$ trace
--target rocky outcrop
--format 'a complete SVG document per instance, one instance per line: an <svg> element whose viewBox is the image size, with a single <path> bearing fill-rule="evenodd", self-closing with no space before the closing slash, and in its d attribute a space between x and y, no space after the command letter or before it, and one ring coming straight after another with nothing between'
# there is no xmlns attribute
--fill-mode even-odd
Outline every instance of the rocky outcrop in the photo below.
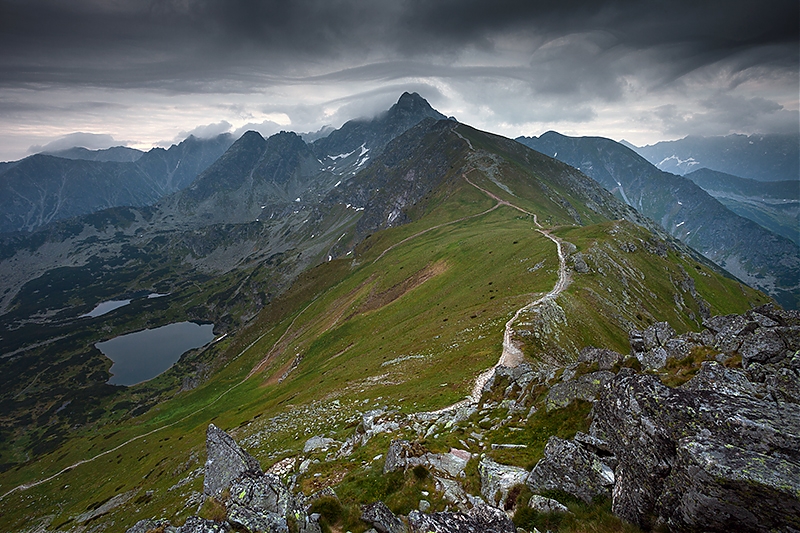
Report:
<svg viewBox="0 0 800 533"><path fill-rule="evenodd" d="M190 516L182 526L176 529L176 533L225 533L231 530L227 523L220 523L210 520L203 519L195 516Z"/></svg>
<svg viewBox="0 0 800 533"><path fill-rule="evenodd" d="M582 400L591 402L595 401L600 391L605 387L608 382L614 378L614 374L607 370L599 371L581 375L555 384L550 389L545 400L545 405L548 412L560 408L566 407L576 400Z"/></svg>
<svg viewBox="0 0 800 533"><path fill-rule="evenodd" d="M293 496L277 476L270 474L257 475L252 473L246 473L230 485L230 492L229 503L261 512L266 512L285 517L296 507Z"/></svg>
<svg viewBox="0 0 800 533"><path fill-rule="evenodd" d="M408 517L409 526L412 533L516 533L516 529L513 523L505 513L496 508L484 505L478 505L466 512L439 512L428 514L424 514L418 511L412 511Z"/></svg>
<svg viewBox="0 0 800 533"><path fill-rule="evenodd" d="M321 452L326 451L331 447L339 443L335 439L318 436L314 436L306 441L303 448L303 453Z"/></svg>
<svg viewBox="0 0 800 533"><path fill-rule="evenodd" d="M709 363L703 375L683 388L672 389L661 384L657 377L623 369L594 406L591 433L609 443L618 460L612 507L616 515L647 528L662 524L676 531L726 531L735 530L768 531L775 529L800 528L800 444L800 411L795 404L762 400L746 394L749 389L738 372L723 372ZM711 373L728 383L705 386Z"/></svg>
<svg viewBox="0 0 800 533"><path fill-rule="evenodd" d="M258 462L246 452L226 433L211 423L207 430L206 442L207 454L207 460L205 464L204 493L209 496L219 496L230 483L245 473L252 473L261 474L262 470Z"/></svg>
<svg viewBox="0 0 800 533"><path fill-rule="evenodd" d="M528 506L535 511L542 513L567 513L569 512L568 508L556 500L538 495L533 495L530 499Z"/></svg>
<svg viewBox="0 0 800 533"><path fill-rule="evenodd" d="M550 490L561 490L590 503L595 496L609 496L615 481L614 472L599 456L587 447L574 440L564 440L552 435L545 447L544 456L534 467L527 480L527 484L534 493Z"/></svg>
<svg viewBox="0 0 800 533"><path fill-rule="evenodd" d="M608 371L613 369L615 365L623 360L623 355L611 350L592 347L586 347L579 354L578 363L587 363L591 364L596 363L598 364L598 370L603 370Z"/></svg>
<svg viewBox="0 0 800 533"><path fill-rule="evenodd" d="M453 449L448 453L442 454L435 454L428 451L419 443L402 440L396 440L391 443L386 455L383 472L387 473L401 469L405 470L417 466L422 466L429 470L441 473L451 477L463 477L463 473L471 454L465 450Z"/></svg>
<svg viewBox="0 0 800 533"><path fill-rule="evenodd" d="M643 368L650 370L657 370L663 367L667 360L668 354L666 348L668 342L675 337L676 333L672 327L666 322L659 322L649 327L642 331L636 330L632 330L629 335L629 340L632 353L640 362Z"/></svg>
<svg viewBox="0 0 800 533"><path fill-rule="evenodd" d="M407 533L407 529L404 523L392 513L390 509L380 500L362 507L361 520L370 524L379 533Z"/></svg>
<svg viewBox="0 0 800 533"><path fill-rule="evenodd" d="M499 508L503 509L505 505L510 490L515 486L524 484L528 476L528 471L519 467L500 464L485 456L479 463L478 468L481 484L481 494L486 502Z"/></svg>

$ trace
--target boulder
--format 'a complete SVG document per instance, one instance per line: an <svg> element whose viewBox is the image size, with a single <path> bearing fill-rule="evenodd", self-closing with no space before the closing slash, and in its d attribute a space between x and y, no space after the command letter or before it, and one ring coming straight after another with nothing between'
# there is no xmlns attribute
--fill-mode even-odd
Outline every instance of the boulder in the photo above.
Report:
<svg viewBox="0 0 800 533"><path fill-rule="evenodd" d="M479 463L478 468L481 484L481 495L486 502L503 510L511 488L517 485L524 484L528 476L528 472L524 469L519 467L499 464L488 457L484 457Z"/></svg>
<svg viewBox="0 0 800 533"><path fill-rule="evenodd" d="M615 373L605 370L601 371L585 374L569 380L560 382L552 386L548 392L545 402L546 408L548 412L556 409L565 407L571 404L574 400L578 399L592 402L596 400L598 394L606 384L614 378Z"/></svg>
<svg viewBox="0 0 800 533"><path fill-rule="evenodd" d="M577 442L564 440L552 435L545 447L544 456L534 467L527 480L527 484L534 493L538 493L548 490L561 490L590 503L595 496L608 496L615 481L614 472L599 456Z"/></svg>
<svg viewBox="0 0 800 533"><path fill-rule="evenodd" d="M580 351L578 359L578 363L598 363L598 370L611 370L618 363L622 361L623 355L611 350L591 347L587 347Z"/></svg>
<svg viewBox="0 0 800 533"><path fill-rule="evenodd" d="M743 372L735 369L729 369L715 361L704 361L696 375L681 387L685 390L706 390L728 395L739 396L746 396L755 397L757 390L747 378Z"/></svg>
<svg viewBox="0 0 800 533"><path fill-rule="evenodd" d="M406 533L407 529L404 523L392 513L390 509L380 500L371 504L366 505L362 507L361 520L370 524L380 533Z"/></svg>
<svg viewBox="0 0 800 533"><path fill-rule="evenodd" d="M658 347L662 347L666 345L668 341L676 336L675 330L666 322L658 322L647 328L642 332L642 336L646 350L650 350Z"/></svg>
<svg viewBox="0 0 800 533"><path fill-rule="evenodd" d="M395 440L391 442L387 452L383 470L384 474L397 470L408 468L409 459L418 458L428 452L420 443L413 443L407 440Z"/></svg>
<svg viewBox="0 0 800 533"><path fill-rule="evenodd" d="M306 441L302 452L306 454L314 452L325 451L334 445L339 444L335 439L318 436L313 436Z"/></svg>
<svg viewBox="0 0 800 533"><path fill-rule="evenodd" d="M671 340L677 335L674 330L667 322L661 322L651 325L643 331L633 330L629 333L629 341L633 355L637 358L645 369L652 370L657 370L663 367L666 363L669 354L666 348ZM676 349L675 343L673 343L672 350Z"/></svg>
<svg viewBox="0 0 800 533"><path fill-rule="evenodd" d="M530 499L528 505L531 509L541 513L569 513L568 508L556 500L538 495L533 495Z"/></svg>
<svg viewBox="0 0 800 533"><path fill-rule="evenodd" d="M219 496L232 482L243 474L248 473L262 474L262 470L257 460L244 451L229 435L211 423L207 430L206 446L207 450L207 460L205 464L204 493L209 496Z"/></svg>
<svg viewBox="0 0 800 533"><path fill-rule="evenodd" d="M613 513L646 529L663 524L676 531L727 531L732 510L725 506L759 499L757 504L742 504L752 512L757 522L777 523L772 514L778 513L785 524L790 522L800 498L800 490L795 489L800 469L800 412L795 404L759 399L748 395L740 373L723 371L708 363L699 380L689 387L672 389L663 385L656 376L639 374L623 368L594 405L591 434L607 442L618 460L612 504ZM706 386L712 372L717 380L729 381Z"/></svg>
<svg viewBox="0 0 800 533"><path fill-rule="evenodd" d="M516 533L516 529L513 523L503 511L487 505L477 505L465 513L461 512L441 512L425 514L415 510L409 513L408 520L410 529L414 533Z"/></svg>
<svg viewBox="0 0 800 533"><path fill-rule="evenodd" d="M249 533L263 532L266 533L289 533L288 525L285 517L272 512L259 512L249 508L234 503L229 505L228 510L227 519L230 524Z"/></svg>
<svg viewBox="0 0 800 533"><path fill-rule="evenodd" d="M230 531L229 526L225 523L220 523L194 516L190 516L181 527L177 528L176 533L222 533Z"/></svg>
<svg viewBox="0 0 800 533"><path fill-rule="evenodd" d="M753 362L764 363L777 363L786 356L786 347L777 328L758 328L753 334L743 341L739 348L739 352L742 356L743 365L746 367Z"/></svg>
<svg viewBox="0 0 800 533"><path fill-rule="evenodd" d="M276 475L267 473L259 474L249 472L244 474L238 479L232 482L230 486L230 502L256 511L273 513L285 518L295 508L293 496Z"/></svg>
<svg viewBox="0 0 800 533"><path fill-rule="evenodd" d="M396 470L412 468L419 465L423 466L430 471L435 471L453 477L463 477L464 470L471 454L465 450L453 449L449 452L444 454L435 454L428 451L420 444L404 440L396 440L391 443L386 455L383 472L388 473Z"/></svg>
<svg viewBox="0 0 800 533"><path fill-rule="evenodd" d="M800 463L785 460L778 455L771 456L701 437L690 438L679 440L673 470L667 480L658 502L662 522L672 531L759 531L800 531Z"/></svg>

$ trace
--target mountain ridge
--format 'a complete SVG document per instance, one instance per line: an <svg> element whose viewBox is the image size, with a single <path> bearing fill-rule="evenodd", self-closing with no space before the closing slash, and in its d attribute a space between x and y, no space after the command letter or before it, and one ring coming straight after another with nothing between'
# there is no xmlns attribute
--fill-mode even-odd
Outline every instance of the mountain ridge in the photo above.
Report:
<svg viewBox="0 0 800 533"><path fill-rule="evenodd" d="M793 242L733 213L687 178L660 171L635 152L611 140L600 137L568 137L552 131L537 138L521 137L517 140L545 154L552 155L586 173L647 216L657 221L668 233L694 247L709 259L718 263L739 278L770 293L784 305L795 309L800 301L800 248Z"/></svg>

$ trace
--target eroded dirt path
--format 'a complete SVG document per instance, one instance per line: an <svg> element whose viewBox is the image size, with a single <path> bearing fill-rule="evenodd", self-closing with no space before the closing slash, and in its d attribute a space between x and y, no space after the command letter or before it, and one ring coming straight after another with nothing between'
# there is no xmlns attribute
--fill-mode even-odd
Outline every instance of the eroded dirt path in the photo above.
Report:
<svg viewBox="0 0 800 533"><path fill-rule="evenodd" d="M479 402L483 388L492 376L498 366L515 367L524 362L524 355L513 339L514 330L513 326L522 313L530 311L545 302L556 298L568 287L570 280L566 264L563 242L560 238L554 236L538 222L536 214L532 213L501 198L472 182L464 173L463 178L471 185L499 203L495 207L502 205L507 206L533 217L534 222L537 227L536 231L548 238L556 245L559 262L558 279L552 289L546 294L529 303L517 310L511 319L506 322L504 332L502 346L502 352L498 361L495 365L480 374L476 379L472 391L466 399L434 412L441 413Z"/></svg>

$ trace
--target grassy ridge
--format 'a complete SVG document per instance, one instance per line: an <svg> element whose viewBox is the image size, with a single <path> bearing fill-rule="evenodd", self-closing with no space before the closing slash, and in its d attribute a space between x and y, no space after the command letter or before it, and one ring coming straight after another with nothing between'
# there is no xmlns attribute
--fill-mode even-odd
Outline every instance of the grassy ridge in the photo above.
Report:
<svg viewBox="0 0 800 533"><path fill-rule="evenodd" d="M123 530L139 519L152 516L188 516L197 508L185 505L192 491L202 490L202 475L190 476L203 465L205 428L211 421L243 440L264 466L301 451L304 440L317 431L346 437L359 410L386 403L408 412L443 407L466 396L477 373L495 363L500 353L503 325L517 309L551 288L557 279L558 261L553 243L534 230L533 219L506 205L477 217L495 203L464 181L434 193L435 207L407 225L377 233L365 241L352 256L328 262L305 273L286 294L265 308L249 327L214 346L215 359L226 362L208 382L194 390L177 394L142 416L76 432L60 449L34 462L0 475L0 494L21 483L43 478L77 461L164 426L162 430L31 489L14 493L0 501L0 510L9 529L32 523L33 517L52 517L52 526L74 527L77 517L117 495L134 490L131 501L101 518L116 522L112 530ZM584 209L581 215L596 225L557 228L556 233L586 255L591 272L573 275L572 286L558 302L565 316L564 324L539 320L557 334L564 357L590 343L627 351L627 325L642 327L656 320L668 320L679 331L697 327L698 304L678 288L684 268L714 312L742 311L764 297L671 252L664 256L645 250L648 233L630 224L603 221L601 216ZM558 184L540 187L518 161L511 160L492 177L477 171L469 174L480 185L538 215L542 223L571 224L573 220L564 207L550 199ZM381 437L346 463L316 467L328 477L369 459L368 454L385 449L387 437ZM526 337L526 353L534 362L550 355L551 343L536 344ZM638 242L637 251L615 257L620 242ZM246 380L251 370L263 362L261 371ZM675 293L685 299L683 308L675 304ZM340 408L331 411L331 401L338 400ZM616 275L612 262L626 275ZM534 330L538 316L529 316ZM466 217L460 222L430 229Z"/></svg>

